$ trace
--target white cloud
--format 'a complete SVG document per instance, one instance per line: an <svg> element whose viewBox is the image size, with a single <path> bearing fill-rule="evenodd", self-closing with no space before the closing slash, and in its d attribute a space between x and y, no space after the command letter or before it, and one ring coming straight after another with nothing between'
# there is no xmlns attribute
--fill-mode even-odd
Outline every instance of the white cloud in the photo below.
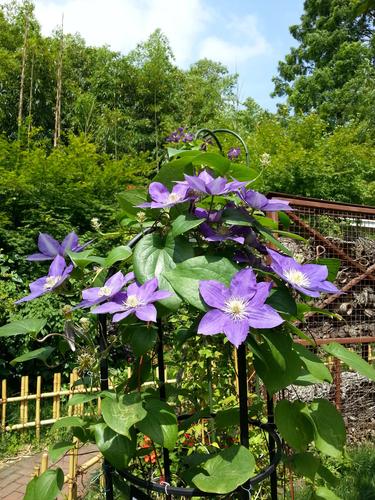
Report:
<svg viewBox="0 0 375 500"><path fill-rule="evenodd" d="M207 25L210 21L210 10L203 4L204 0L192 0L182 3L170 0L36 0L36 15L42 26L43 33L48 36L61 22L62 13L64 16L64 31L71 33L80 33L89 45L109 45L112 49L126 53L134 48L136 44L147 39L155 29L160 28L169 40L178 64L184 66L192 61L194 49L202 33L207 29Z"/></svg>
<svg viewBox="0 0 375 500"><path fill-rule="evenodd" d="M200 58L204 57L222 62L232 68L253 58L269 52L270 47L264 36L260 33L257 24L256 16L248 15L241 18L232 16L226 23L225 37L209 36L203 39L199 53Z"/></svg>

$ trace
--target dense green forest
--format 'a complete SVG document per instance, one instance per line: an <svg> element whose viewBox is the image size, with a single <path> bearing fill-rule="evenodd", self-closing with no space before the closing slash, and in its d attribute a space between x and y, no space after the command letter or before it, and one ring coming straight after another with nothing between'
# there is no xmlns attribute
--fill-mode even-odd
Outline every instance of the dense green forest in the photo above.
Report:
<svg viewBox="0 0 375 500"><path fill-rule="evenodd" d="M232 74L220 63L205 59L197 61L186 70L178 69L167 38L158 29L127 55L115 52L106 47L89 47L79 35L66 34L58 30L50 37L43 36L31 2L6 2L0 8L0 324L20 316L12 302L23 293L33 271L24 256L35 251L38 231L49 232L61 240L73 227L86 241L96 235L91 220L97 219L102 231L121 241L123 237L116 218L118 193L135 186L146 185L165 155L166 138L172 130L182 126L193 133L201 127L226 127L241 133L249 147L252 167L265 169L257 187L264 191L278 191L354 203L375 204L375 59L374 12L370 3L347 0L306 0L300 24L289 28L297 44L279 65L278 74L275 78L275 96L286 96L286 101L275 114L262 109L250 96L241 103L238 98L238 75ZM37 314L39 309L52 308L53 296L21 309ZM13 340L3 358L14 355L20 347ZM60 319L51 313L51 326L59 325ZM235 144L226 142L227 150Z"/></svg>

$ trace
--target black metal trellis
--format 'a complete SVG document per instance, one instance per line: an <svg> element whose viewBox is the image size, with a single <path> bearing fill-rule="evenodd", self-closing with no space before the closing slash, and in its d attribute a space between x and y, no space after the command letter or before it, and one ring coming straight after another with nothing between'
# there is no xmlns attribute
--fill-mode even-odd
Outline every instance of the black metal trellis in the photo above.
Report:
<svg viewBox="0 0 375 500"><path fill-rule="evenodd" d="M282 451L282 443L276 431L273 421L273 403L271 399L267 399L268 423L262 423L256 420L249 420L248 413L248 394L246 348L246 344L242 343L237 350L240 423L240 444L249 449L249 425L257 426L269 434L269 453L270 463L266 468L235 490L239 498L244 500L251 497L253 487L269 477L271 478L271 500L277 500L277 483L276 468L281 459ZM171 485L171 477L169 451L163 447L164 482L158 483L142 479L134 475L129 470L117 470L118 474L130 483L133 498L137 498L136 494L142 500L153 499L147 494L151 491L165 494L166 500L170 500L172 496L181 497L219 497L223 495L204 492L196 488L176 487ZM158 365L159 391L161 400L166 400L165 383L163 334L163 324L159 318L157 322L158 336L158 349L157 353ZM211 130L207 129L200 129L196 135L197 139L200 135L205 137L209 136L213 137L218 147L222 153L222 146L216 134L221 133L231 134L239 140L244 148L247 166L249 166L249 151L242 138L234 132L226 129ZM105 480L105 500L113 500L113 480L112 476L113 470L110 464L104 459L103 466L103 473ZM102 354L107 348L107 314L99 315L99 347ZM100 362L100 390L108 390L108 356L103 357ZM131 248L145 235L153 232L155 228L149 228L135 236L127 245ZM192 415L180 416L179 420L190 417ZM138 489L142 488L146 493Z"/></svg>

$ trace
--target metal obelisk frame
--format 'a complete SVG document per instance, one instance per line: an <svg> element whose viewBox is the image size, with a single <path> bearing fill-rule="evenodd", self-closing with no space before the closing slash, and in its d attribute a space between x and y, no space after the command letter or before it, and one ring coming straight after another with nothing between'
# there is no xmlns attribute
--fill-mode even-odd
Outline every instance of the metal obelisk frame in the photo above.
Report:
<svg viewBox="0 0 375 500"><path fill-rule="evenodd" d="M267 404L268 423L264 424L255 420L249 420L248 411L248 387L246 349L246 342L238 346L237 353L238 387L239 393L240 429L240 444L249 449L249 425L254 425L269 433L269 448L270 464L262 471L242 485L235 492L238 498L245 500L251 497L252 487L269 477L271 478L271 500L277 500L277 482L276 469L281 457L281 441L275 430L273 419L273 400L268 397ZM175 487L171 485L171 476L169 450L163 448L164 481L160 483L152 482L135 476L127 470L117 471L119 475L128 481L135 489L142 488L147 492L139 490L140 500L147 499L153 500L149 495L150 491L164 494L166 499L169 500L173 497L213 497L222 495L203 492L195 488ZM157 319L158 338L157 351L159 392L161 401L166 399L164 352L164 336L162 319ZM206 129L200 129L195 136L212 137L220 150L222 152L222 146L216 134L221 133L231 134L239 140L244 148L247 163L249 167L249 154L247 146L239 135L232 131L225 129L210 130ZM104 459L103 466L103 473L105 480L105 500L113 500L113 483L112 474L113 470L108 462ZM102 355L107 349L107 314L99 315L99 347ZM107 354L100 359L100 390L108 390L108 359ZM130 241L128 245L131 249L144 235L154 232L154 228L148 228ZM180 421L191 415L178 417Z"/></svg>

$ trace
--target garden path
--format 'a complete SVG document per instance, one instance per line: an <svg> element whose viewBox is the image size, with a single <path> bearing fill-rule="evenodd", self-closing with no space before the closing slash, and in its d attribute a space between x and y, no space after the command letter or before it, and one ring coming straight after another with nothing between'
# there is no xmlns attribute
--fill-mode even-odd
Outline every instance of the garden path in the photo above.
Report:
<svg viewBox="0 0 375 500"><path fill-rule="evenodd" d="M34 467L41 463L42 453L33 455L20 457L14 461L9 461L0 465L0 500L23 500L27 484L30 480L34 471ZM92 474L100 466L100 462L92 467L84 474L78 477L78 497L82 498L89 485ZM97 448L93 445L89 445L81 448L79 452L78 465L85 463L91 458L95 456L98 452ZM65 475L68 473L69 461L69 457L66 456L59 461L57 465L63 469ZM64 498L64 493L67 494L67 485L64 485L61 498Z"/></svg>

